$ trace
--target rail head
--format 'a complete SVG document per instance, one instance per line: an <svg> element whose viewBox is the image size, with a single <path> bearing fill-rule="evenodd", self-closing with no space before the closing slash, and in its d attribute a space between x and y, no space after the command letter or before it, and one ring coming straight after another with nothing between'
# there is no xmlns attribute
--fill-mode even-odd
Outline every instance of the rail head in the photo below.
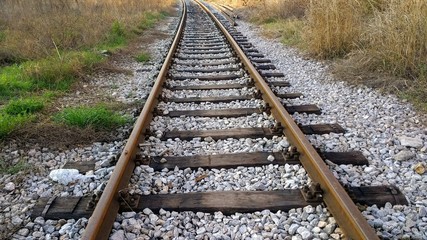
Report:
<svg viewBox="0 0 427 240"><path fill-rule="evenodd" d="M298 150L301 162L313 181L320 184L320 186L323 191L323 199L329 210L337 221L338 225L342 228L348 239L379 239L372 227L368 223L366 219L362 214L336 178L294 121L291 116L277 98L266 82L253 65L238 44L224 26L207 7L198 0L193 0L201 6L215 22L226 37L232 47L236 52L246 69L254 80L258 88L262 91L264 100L269 103L273 113L277 120L283 125L285 134L288 139Z"/></svg>
<svg viewBox="0 0 427 240"><path fill-rule="evenodd" d="M88 239L92 240L99 239L108 239L111 230L119 209L119 190L126 188L135 166L134 162L138 146L144 138L144 132L152 118L152 112L158 101L158 97L162 90L165 79L174 54L177 48L185 26L187 10L184 0L181 0L182 6L182 15L174 39L152 89L136 122L123 151L105 188L83 233L82 239Z"/></svg>

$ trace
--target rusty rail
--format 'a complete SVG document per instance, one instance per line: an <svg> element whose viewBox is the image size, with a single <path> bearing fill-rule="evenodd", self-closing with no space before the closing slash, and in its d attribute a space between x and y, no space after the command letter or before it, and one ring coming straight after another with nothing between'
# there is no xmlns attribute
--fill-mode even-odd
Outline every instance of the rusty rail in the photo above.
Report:
<svg viewBox="0 0 427 240"><path fill-rule="evenodd" d="M187 12L185 2L181 0L183 5L182 12L182 16L175 37L157 78L140 115L135 124L132 132L111 176L105 189L89 221L82 238L85 239L108 239L111 230L119 209L119 191L126 188L135 166L135 158L139 144L144 140L144 133L152 118L152 112L158 101L158 97L161 92L164 82L174 54L177 48L185 26L186 16Z"/></svg>
<svg viewBox="0 0 427 240"><path fill-rule="evenodd" d="M280 102L240 47L223 25L209 10L209 9L198 0L195 0L210 16L221 30L254 80L256 85L263 93L263 98L270 106L275 117L284 127L284 131L285 135L292 144L297 147L300 157L301 162L313 181L320 184L321 189L323 190L323 199L329 210L337 221L338 225L342 228L347 238L352 239L379 239L372 227L368 223L357 207L325 163Z"/></svg>

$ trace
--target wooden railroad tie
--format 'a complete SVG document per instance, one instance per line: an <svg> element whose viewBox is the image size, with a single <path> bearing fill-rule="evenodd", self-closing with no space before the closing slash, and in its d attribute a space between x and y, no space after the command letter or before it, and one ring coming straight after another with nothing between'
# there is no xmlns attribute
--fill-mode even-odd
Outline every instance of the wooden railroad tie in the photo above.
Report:
<svg viewBox="0 0 427 240"><path fill-rule="evenodd" d="M220 60L209 62L189 62L185 63L174 60L175 64L174 62L175 65L193 66L218 66L222 65L233 64L237 63L237 60L235 59L229 59L225 60Z"/></svg>
<svg viewBox="0 0 427 240"><path fill-rule="evenodd" d="M223 102L225 103L235 101L243 101L247 100L256 99L252 96L250 95L247 95L243 96L234 96L214 97L199 97L179 98L170 98L166 100L170 102L183 103L193 103L210 102L214 103Z"/></svg>
<svg viewBox="0 0 427 240"><path fill-rule="evenodd" d="M188 116L211 117L238 117L251 115L255 113L260 115L263 111L258 108L238 108L236 109L226 109L204 110L195 110L171 111L165 116L174 117ZM298 105L294 106L286 106L287 111L291 114L298 112L300 113L315 114L320 114L321 112L319 108L315 105Z"/></svg>
<svg viewBox="0 0 427 240"><path fill-rule="evenodd" d="M262 128L259 127L255 128L237 128L229 129L207 130L199 130L177 131L170 131L165 133L161 138L161 140L173 139L178 138L182 140L191 140L198 137L203 138L210 137L215 140L225 139L232 138L236 139L245 138L271 138L274 136L282 136L284 132L280 131L275 131L269 128ZM304 125L300 127L304 134L310 135L313 134L342 133L345 133L345 131L342 127L337 124L319 124L317 125Z"/></svg>
<svg viewBox="0 0 427 240"><path fill-rule="evenodd" d="M237 84L226 84L206 85L191 85L179 86L167 87L171 90L204 90L223 89L239 89L247 87L251 87L249 85L245 84L241 84L235 83Z"/></svg>
<svg viewBox="0 0 427 240"><path fill-rule="evenodd" d="M207 169L234 168L239 166L250 167L262 166L270 164L284 165L287 164L301 164L298 155L291 155L282 153L264 152L254 152L252 153L244 153L226 154L210 155L178 156L158 156L150 157L147 159L136 159L136 161L146 164L155 170L159 171L165 168L170 169L177 167L181 169L189 168L194 169L202 168ZM322 158L336 164L369 165L368 161L361 152L357 151L351 152L322 152L318 150L319 153ZM95 169L96 160L89 161L67 162L63 167L63 169L76 169L82 174ZM272 161L266 160L271 154L275 159ZM166 161L162 161L163 157Z"/></svg>
<svg viewBox="0 0 427 240"><path fill-rule="evenodd" d="M197 79L201 81L211 81L230 80L234 80L242 77L242 75L234 74L216 74L212 75L203 75L197 76L197 75L177 76L173 75L169 77L170 79L175 80L192 80Z"/></svg>
<svg viewBox="0 0 427 240"><path fill-rule="evenodd" d="M314 206L322 204L321 192L316 198L308 199L304 194L305 189L286 189L275 191L233 191L199 192L168 194L142 195L133 195L123 199L119 212L127 212L131 211L142 212L146 207L157 213L161 209L172 211L215 212L220 211L227 215L238 212L242 213L260 211L267 209L273 212L280 210L285 211L296 208L301 208L310 205ZM31 215L31 219L41 216L47 219L76 219L84 217L89 218L93 211L93 207L88 207L93 199L90 195L82 197L71 197L41 198L35 206ZM369 187L349 187L347 190L353 201L360 204L369 206L374 204L379 207L383 206L388 202L394 205L407 205L408 203L404 195L395 186L371 186Z"/></svg>
<svg viewBox="0 0 427 240"><path fill-rule="evenodd" d="M180 72L191 72L196 73L194 72L203 73L212 73L216 72L233 71L238 71L242 70L238 67L224 67L220 68L214 68L206 69L194 68L180 69L176 69L173 71Z"/></svg>
<svg viewBox="0 0 427 240"><path fill-rule="evenodd" d="M256 152L252 153L241 153L229 154L207 155L181 156L160 156L150 157L148 160L148 165L156 171L160 171L165 168L172 170L176 167L183 169L187 168L196 169L201 168L208 169L235 168L239 166L248 167L254 167L272 164L282 165L289 164L301 164L298 155L286 154L281 152L277 153L269 152ZM367 165L369 164L368 160L364 157L362 153L357 151L355 152L326 152L320 153L323 159L338 164ZM270 155L274 157L274 160L270 161L267 159Z"/></svg>
<svg viewBox="0 0 427 240"><path fill-rule="evenodd" d="M195 55L193 56L178 56L175 58L182 60L214 60L218 60L229 59L232 57L228 56L209 56L199 55Z"/></svg>

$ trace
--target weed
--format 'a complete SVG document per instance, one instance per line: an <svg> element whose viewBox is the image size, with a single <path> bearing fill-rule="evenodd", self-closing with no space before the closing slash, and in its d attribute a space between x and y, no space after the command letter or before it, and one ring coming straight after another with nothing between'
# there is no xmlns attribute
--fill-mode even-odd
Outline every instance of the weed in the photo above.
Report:
<svg viewBox="0 0 427 240"><path fill-rule="evenodd" d="M147 53L143 52L139 54L135 57L138 62L143 62L141 63L148 62L150 59L150 55Z"/></svg>
<svg viewBox="0 0 427 240"><path fill-rule="evenodd" d="M113 35L121 37L123 36L124 38L125 34L125 31L124 27L122 23L119 22L121 21L115 20L112 25L111 29L110 34Z"/></svg>
<svg viewBox="0 0 427 240"><path fill-rule="evenodd" d="M4 107L3 111L8 114L11 115L23 115L35 113L43 109L44 108L44 104L41 100L34 98L27 98L25 99L21 99L9 101L9 103Z"/></svg>
<svg viewBox="0 0 427 240"><path fill-rule="evenodd" d="M5 174L9 174L14 175L21 171L25 171L25 170L29 169L29 164L23 160L21 160L14 164L8 163L2 159L0 159L0 173Z"/></svg>
<svg viewBox="0 0 427 240"><path fill-rule="evenodd" d="M84 107L68 108L64 109L60 112L54 116L54 120L57 122L72 126L76 126L82 128L90 127L98 130L105 129L111 129L115 127L123 125L130 120L126 117L122 116L110 110L103 106L98 106L94 107Z"/></svg>

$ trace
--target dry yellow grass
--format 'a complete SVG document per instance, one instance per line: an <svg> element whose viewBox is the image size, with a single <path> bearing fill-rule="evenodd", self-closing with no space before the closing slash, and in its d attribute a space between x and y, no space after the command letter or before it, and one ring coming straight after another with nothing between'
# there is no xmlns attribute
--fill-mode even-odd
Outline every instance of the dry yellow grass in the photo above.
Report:
<svg viewBox="0 0 427 240"><path fill-rule="evenodd" d="M379 66L392 72L397 75L413 78L421 77L427 79L427 2L424 0L409 0L403 1L395 0L391 0L383 11L376 11L372 19L365 30L364 41L368 43L367 49L362 49L361 54L365 56L369 65Z"/></svg>
<svg viewBox="0 0 427 240"><path fill-rule="evenodd" d="M214 2L218 2L222 4L226 4L235 7L240 7L244 6L248 7L253 8L252 14L256 14L256 16L252 16L262 21L267 19L276 18L285 18L294 17L299 18L303 17L307 8L309 4L310 0L242 0L214 0Z"/></svg>
<svg viewBox="0 0 427 240"><path fill-rule="evenodd" d="M117 21L125 27L132 26L137 26L143 15L144 11L162 10L166 6L172 4L173 0L160 1L154 0L45 0L34 1L14 0L0 0L0 31L2 36L0 42L0 58L29 59L33 59L48 56L55 52L57 47L60 50L80 49L93 46L106 38L114 21Z"/></svg>
<svg viewBox="0 0 427 240"><path fill-rule="evenodd" d="M422 0L211 0L235 6L246 6L244 13L249 13L249 17L262 26L265 36L280 37L284 43L300 47L306 52L320 58L335 58L338 66L336 70L339 76L353 82L364 83L370 86L383 88L390 91L397 92L423 110L427 111L427 105L425 100L427 96L427 0ZM352 78L361 79L356 81Z"/></svg>
<svg viewBox="0 0 427 240"><path fill-rule="evenodd" d="M321 58L327 58L345 55L353 49L360 36L362 24L362 9L356 1L340 0L321 0L317 1L311 1L307 13L307 19L306 26L303 32L302 37L309 52L314 54Z"/></svg>

